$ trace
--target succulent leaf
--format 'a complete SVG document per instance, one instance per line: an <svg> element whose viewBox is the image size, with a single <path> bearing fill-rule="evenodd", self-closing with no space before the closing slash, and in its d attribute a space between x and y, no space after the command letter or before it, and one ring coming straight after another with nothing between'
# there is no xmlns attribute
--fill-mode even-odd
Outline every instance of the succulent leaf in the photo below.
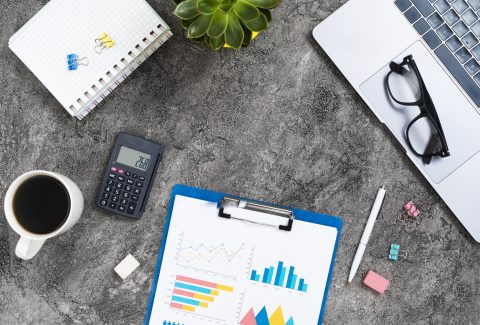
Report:
<svg viewBox="0 0 480 325"><path fill-rule="evenodd" d="M224 35L219 36L221 37L213 38L209 38L208 43L211 48L216 51L223 47L225 43L225 40Z"/></svg>
<svg viewBox="0 0 480 325"><path fill-rule="evenodd" d="M255 19L246 21L242 21L242 22L246 27L252 31L257 32L261 32L267 29L268 27L268 21L264 14L262 13Z"/></svg>
<svg viewBox="0 0 480 325"><path fill-rule="evenodd" d="M259 8L269 9L277 6L280 4L281 0L244 0L255 6Z"/></svg>
<svg viewBox="0 0 480 325"><path fill-rule="evenodd" d="M272 15L270 10L269 9L259 8L259 11L265 15L267 19L268 22L270 23L272 19Z"/></svg>
<svg viewBox="0 0 480 325"><path fill-rule="evenodd" d="M200 15L200 13L197 8L197 0L187 0L182 2L176 7L176 8L174 12L175 15L182 19L192 19Z"/></svg>
<svg viewBox="0 0 480 325"><path fill-rule="evenodd" d="M182 25L185 29L189 29L188 28L190 25L194 20L195 19L190 19L192 20L181 20Z"/></svg>
<svg viewBox="0 0 480 325"><path fill-rule="evenodd" d="M209 28L208 27L207 35L212 38L216 38L225 33L225 31L227 27L228 19L228 15L219 10L217 10L213 15Z"/></svg>
<svg viewBox="0 0 480 325"><path fill-rule="evenodd" d="M232 4L230 3L223 3L219 6L219 10L220 10L225 13L228 13L232 7Z"/></svg>
<svg viewBox="0 0 480 325"><path fill-rule="evenodd" d="M198 11L202 14L206 15L210 15L214 13L220 5L222 3L220 3L216 0L198 0L198 4L197 2L198 7Z"/></svg>
<svg viewBox="0 0 480 325"><path fill-rule="evenodd" d="M198 38L204 35L207 31L210 25L211 20L213 15L201 15L192 22L188 28L188 38Z"/></svg>
<svg viewBox="0 0 480 325"><path fill-rule="evenodd" d="M196 42L204 42L207 38L204 36L202 36L198 38L194 38L190 39L191 41Z"/></svg>
<svg viewBox="0 0 480 325"><path fill-rule="evenodd" d="M241 20L250 20L254 19L258 17L260 13L258 9L258 8L247 2L241 1L243 0L238 0L233 7L233 9L237 15Z"/></svg>
<svg viewBox="0 0 480 325"><path fill-rule="evenodd" d="M252 31L245 27L243 28L244 32L244 39L242 43L242 47L248 47L250 44L252 40Z"/></svg>
<svg viewBox="0 0 480 325"><path fill-rule="evenodd" d="M233 48L238 49L241 47L244 37L244 32L242 27L236 15L232 10L228 14L228 19L227 28L225 32L225 43Z"/></svg>
<svg viewBox="0 0 480 325"><path fill-rule="evenodd" d="M249 46L258 33L267 29L272 18L271 9L279 5L282 0L171 0L177 5L174 14L180 18L182 25L187 31L187 37L193 41L205 42L207 46L216 51L223 47L228 47L238 49Z"/></svg>

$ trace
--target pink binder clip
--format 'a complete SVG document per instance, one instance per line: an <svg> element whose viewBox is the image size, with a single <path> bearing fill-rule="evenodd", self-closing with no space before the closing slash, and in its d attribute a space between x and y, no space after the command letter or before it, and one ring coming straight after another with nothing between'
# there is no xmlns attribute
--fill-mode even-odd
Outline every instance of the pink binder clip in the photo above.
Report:
<svg viewBox="0 0 480 325"><path fill-rule="evenodd" d="M414 205L413 201L409 201L404 205L398 218L401 221L415 221L419 224L419 220L420 210Z"/></svg>

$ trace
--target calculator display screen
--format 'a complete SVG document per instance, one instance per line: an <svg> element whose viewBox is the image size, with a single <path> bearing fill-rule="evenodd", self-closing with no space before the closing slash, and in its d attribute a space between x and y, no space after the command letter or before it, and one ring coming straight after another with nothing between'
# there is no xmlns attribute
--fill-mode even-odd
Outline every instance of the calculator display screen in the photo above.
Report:
<svg viewBox="0 0 480 325"><path fill-rule="evenodd" d="M139 169L143 171L146 171L149 165L151 155L141 152L121 145L116 161L119 163L135 168Z"/></svg>

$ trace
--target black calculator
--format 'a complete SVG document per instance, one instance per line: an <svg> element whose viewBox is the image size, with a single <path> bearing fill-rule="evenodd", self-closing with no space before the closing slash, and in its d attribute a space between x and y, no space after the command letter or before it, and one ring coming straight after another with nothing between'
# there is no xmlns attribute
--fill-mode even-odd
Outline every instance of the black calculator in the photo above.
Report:
<svg viewBox="0 0 480 325"><path fill-rule="evenodd" d="M118 136L107 166L99 191L98 206L109 211L129 218L140 219L145 210L145 206L161 159L164 146L126 133L120 133Z"/></svg>

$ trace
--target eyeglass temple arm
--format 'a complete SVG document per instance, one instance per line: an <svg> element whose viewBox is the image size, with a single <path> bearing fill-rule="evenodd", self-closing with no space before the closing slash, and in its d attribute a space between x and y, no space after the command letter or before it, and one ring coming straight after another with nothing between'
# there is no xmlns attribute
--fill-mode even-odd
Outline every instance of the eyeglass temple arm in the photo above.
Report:
<svg viewBox="0 0 480 325"><path fill-rule="evenodd" d="M432 99L431 98L429 93L425 86L424 87L425 98L427 102L424 109L428 110L428 111L432 116L435 120L436 124L436 127L444 143L446 151L448 151L448 147L443 129L437 112L434 104Z"/></svg>
<svg viewBox="0 0 480 325"><path fill-rule="evenodd" d="M406 71L403 67L402 64L399 64L393 61L391 61L389 66L392 71L401 75Z"/></svg>
<svg viewBox="0 0 480 325"><path fill-rule="evenodd" d="M409 56L404 57L403 62L399 64L393 61L390 62L390 66L389 64L391 70L399 74L403 74L406 70L407 71L403 66L407 64L411 63L415 64L413 60L413 59L412 55L407 55Z"/></svg>

